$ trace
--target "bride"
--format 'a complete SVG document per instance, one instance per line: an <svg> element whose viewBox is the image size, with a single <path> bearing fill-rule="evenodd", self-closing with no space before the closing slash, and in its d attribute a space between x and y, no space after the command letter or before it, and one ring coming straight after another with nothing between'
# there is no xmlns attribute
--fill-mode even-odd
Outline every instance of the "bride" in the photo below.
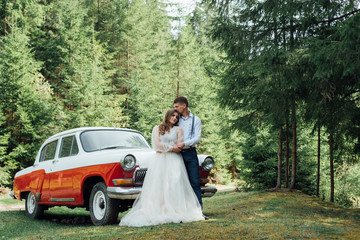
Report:
<svg viewBox="0 0 360 240"><path fill-rule="evenodd" d="M167 111L162 123L158 126L154 127L152 133L152 145L156 152L156 157L151 160L142 188L142 192L135 201L132 208L120 221L120 226L132 226L137 227L170 223L177 223L204 220L199 202L190 184L181 154L177 152L180 150L176 148L176 143L182 140L183 134L182 128L177 125L179 118L179 114L173 108Z"/></svg>

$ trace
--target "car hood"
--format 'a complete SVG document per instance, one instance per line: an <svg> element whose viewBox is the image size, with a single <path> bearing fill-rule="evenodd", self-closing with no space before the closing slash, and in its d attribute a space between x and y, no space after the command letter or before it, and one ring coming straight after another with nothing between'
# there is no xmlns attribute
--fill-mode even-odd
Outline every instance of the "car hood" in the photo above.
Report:
<svg viewBox="0 0 360 240"><path fill-rule="evenodd" d="M112 160L115 155L117 157L116 158L120 160L121 159L127 155L133 155L136 159L136 165L137 165L141 168L148 168L150 160L154 158L156 154L155 150L148 148L150 149L119 149L105 150L99 151L98 155L99 154L104 154L114 156L108 158Z"/></svg>

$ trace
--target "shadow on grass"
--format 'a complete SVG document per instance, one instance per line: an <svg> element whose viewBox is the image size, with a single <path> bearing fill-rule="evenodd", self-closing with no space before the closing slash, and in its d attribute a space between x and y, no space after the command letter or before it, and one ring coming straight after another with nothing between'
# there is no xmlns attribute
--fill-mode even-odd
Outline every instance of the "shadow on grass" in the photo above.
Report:
<svg viewBox="0 0 360 240"><path fill-rule="evenodd" d="M93 225L89 214L84 214L74 215L74 214L70 212L67 214L56 213L46 212L45 210L45 212L41 219L44 220L48 221L52 223L64 225L73 225L82 226L89 225Z"/></svg>

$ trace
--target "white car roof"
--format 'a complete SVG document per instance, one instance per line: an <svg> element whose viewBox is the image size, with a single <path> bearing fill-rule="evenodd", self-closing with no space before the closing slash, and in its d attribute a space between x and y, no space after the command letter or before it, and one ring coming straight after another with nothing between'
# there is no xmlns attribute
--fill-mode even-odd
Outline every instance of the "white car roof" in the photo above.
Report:
<svg viewBox="0 0 360 240"><path fill-rule="evenodd" d="M56 138L60 136L69 134L74 133L81 132L89 130L118 130L127 131L136 132L141 134L142 133L136 130L126 128L122 128L106 127L79 127L81 128L76 128L67 130L56 134L48 138L47 141L53 138Z"/></svg>

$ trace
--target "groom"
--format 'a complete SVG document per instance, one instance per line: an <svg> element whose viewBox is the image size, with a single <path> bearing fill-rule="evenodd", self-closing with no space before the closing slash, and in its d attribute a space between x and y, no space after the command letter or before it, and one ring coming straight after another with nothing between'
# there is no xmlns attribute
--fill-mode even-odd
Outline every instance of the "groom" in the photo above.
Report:
<svg viewBox="0 0 360 240"><path fill-rule="evenodd" d="M196 146L199 142L201 137L201 122L200 118L192 114L188 109L188 100L184 96L178 97L174 100L174 107L181 115L179 120L179 124L183 129L183 141L178 143L177 144L177 148L172 150L174 151L181 152L185 165L188 175L190 183L197 197L202 208L203 208L200 185L200 180L199 163L196 150ZM208 218L204 216L206 220Z"/></svg>

